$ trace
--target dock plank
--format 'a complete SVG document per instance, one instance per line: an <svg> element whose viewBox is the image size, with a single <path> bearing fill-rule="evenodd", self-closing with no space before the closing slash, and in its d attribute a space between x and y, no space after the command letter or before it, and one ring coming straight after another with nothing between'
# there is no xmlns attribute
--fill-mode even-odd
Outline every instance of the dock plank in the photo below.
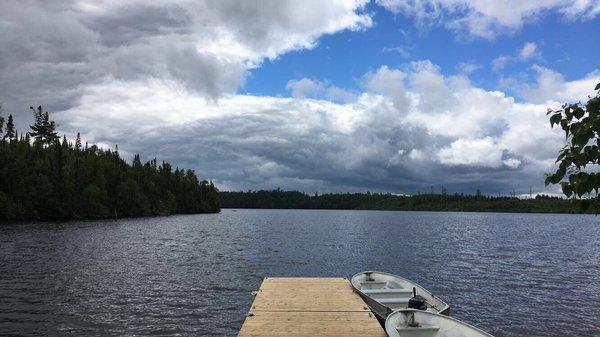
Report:
<svg viewBox="0 0 600 337"><path fill-rule="evenodd" d="M302 337L307 336L363 336L386 337L385 332L361 298L353 291L348 280L344 278L283 278L267 277L263 281L248 315L237 337L284 336Z"/></svg>

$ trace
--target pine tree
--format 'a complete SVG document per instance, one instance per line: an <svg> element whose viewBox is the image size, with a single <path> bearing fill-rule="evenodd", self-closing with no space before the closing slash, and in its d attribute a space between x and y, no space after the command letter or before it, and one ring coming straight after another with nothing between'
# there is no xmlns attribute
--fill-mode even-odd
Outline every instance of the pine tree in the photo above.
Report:
<svg viewBox="0 0 600 337"><path fill-rule="evenodd" d="M34 114L34 118L35 120L34 125L30 125L31 130L30 135L34 137L36 141L42 144L46 144L50 145L55 143L60 138L55 130L56 126L54 121L50 121L48 111L44 112L41 106L36 109L30 107Z"/></svg>
<svg viewBox="0 0 600 337"><path fill-rule="evenodd" d="M50 121L48 112L46 111L44 114L45 132L44 136L49 145L57 142L60 138L57 133L55 129L56 129L56 125L54 121ZM41 109L41 105L39 108Z"/></svg>
<svg viewBox="0 0 600 337"><path fill-rule="evenodd" d="M44 125L44 118L41 106L39 106L37 110L37 111L32 107L30 107L34 114L34 125L30 125L31 130L33 131L29 132L29 134L33 137L34 137L36 142L37 141L39 142L43 141Z"/></svg>
<svg viewBox="0 0 600 337"><path fill-rule="evenodd" d="M12 114L10 114L7 121L6 126L6 131L4 137L5 141L6 139L11 140L16 138L16 133L13 120Z"/></svg>
<svg viewBox="0 0 600 337"><path fill-rule="evenodd" d="M139 154L135 154L132 163L132 167L135 168L141 168L141 161L140 156Z"/></svg>
<svg viewBox="0 0 600 337"><path fill-rule="evenodd" d="M76 151L80 151L82 147L80 134L78 131L75 143L75 147Z"/></svg>
<svg viewBox="0 0 600 337"><path fill-rule="evenodd" d="M4 119L0 114L0 136L2 134L5 120ZM0 113L2 112L2 106L0 106Z"/></svg>

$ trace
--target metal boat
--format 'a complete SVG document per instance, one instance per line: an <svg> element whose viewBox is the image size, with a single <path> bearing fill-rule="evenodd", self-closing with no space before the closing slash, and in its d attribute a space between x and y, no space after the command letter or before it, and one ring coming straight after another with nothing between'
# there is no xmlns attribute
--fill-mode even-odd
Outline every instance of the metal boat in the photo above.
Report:
<svg viewBox="0 0 600 337"><path fill-rule="evenodd" d="M477 328L453 318L431 312L414 309L400 309L390 314L387 318L385 324L385 330L389 337L491 337L493 336Z"/></svg>
<svg viewBox="0 0 600 337"><path fill-rule="evenodd" d="M419 309L438 314L449 315L450 311L450 306L440 299L416 283L402 277L387 273L374 271L366 271L354 275L351 280L351 284L355 290L363 299L375 314L382 324L386 319L394 310L410 308Z"/></svg>

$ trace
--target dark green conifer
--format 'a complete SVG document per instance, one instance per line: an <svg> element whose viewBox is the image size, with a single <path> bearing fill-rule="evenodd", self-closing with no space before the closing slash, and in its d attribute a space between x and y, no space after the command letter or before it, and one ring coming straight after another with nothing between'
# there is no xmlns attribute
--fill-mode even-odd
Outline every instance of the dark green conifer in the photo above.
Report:
<svg viewBox="0 0 600 337"><path fill-rule="evenodd" d="M3 118L0 114L0 136L1 136L3 132L4 122L5 122L4 117ZM0 105L0 113L2 112L2 108Z"/></svg>
<svg viewBox="0 0 600 337"><path fill-rule="evenodd" d="M13 120L12 114L11 113L8 117L8 119L6 125L6 129L4 137L4 139L12 140L16 138L16 133Z"/></svg>
<svg viewBox="0 0 600 337"><path fill-rule="evenodd" d="M44 112L41 106L36 109L30 107L34 114L34 125L30 125L31 130L30 135L34 137L36 142L38 142L43 145L45 144L50 145L55 143L59 138L58 134L55 130L56 126L54 121L50 121L48 111Z"/></svg>
<svg viewBox="0 0 600 337"><path fill-rule="evenodd" d="M82 147L80 134L78 131L76 138L75 145L75 149L76 151L80 151ZM87 148L87 143L86 146Z"/></svg>

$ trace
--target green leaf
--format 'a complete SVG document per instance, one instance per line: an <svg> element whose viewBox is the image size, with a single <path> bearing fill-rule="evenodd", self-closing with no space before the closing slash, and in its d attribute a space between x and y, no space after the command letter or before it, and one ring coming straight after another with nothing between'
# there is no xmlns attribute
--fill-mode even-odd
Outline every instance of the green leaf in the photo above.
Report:
<svg viewBox="0 0 600 337"><path fill-rule="evenodd" d="M594 117L600 114L600 97L596 97L589 100L586 105L587 112L588 112L590 116Z"/></svg>
<svg viewBox="0 0 600 337"><path fill-rule="evenodd" d="M588 133L578 133L574 135L572 141L573 144L579 147L581 147L585 146L588 142L590 138L590 134Z"/></svg>
<svg viewBox="0 0 600 337"><path fill-rule="evenodd" d="M566 166L564 166L561 162L561 164L559 167L559 168L553 176L555 177L553 183L555 184L561 181L564 177L566 173Z"/></svg>
<svg viewBox="0 0 600 337"><path fill-rule="evenodd" d="M560 123L562 129L566 132L566 136L568 137L569 131L569 125L567 120L561 120Z"/></svg>
<svg viewBox="0 0 600 337"><path fill-rule="evenodd" d="M550 117L550 123L552 128L554 125L555 124L559 124L561 120L561 115L560 113L556 113Z"/></svg>
<svg viewBox="0 0 600 337"><path fill-rule="evenodd" d="M561 183L560 182L564 176L557 172L558 173L548 175L546 179L547 184L548 183L555 184Z"/></svg>
<svg viewBox="0 0 600 337"><path fill-rule="evenodd" d="M555 184L554 181L554 175L547 174L545 180L545 185L548 186L550 184Z"/></svg>
<svg viewBox="0 0 600 337"><path fill-rule="evenodd" d="M577 195L580 197L586 194L587 192L587 185L585 181L579 181L575 183L573 187Z"/></svg>
<svg viewBox="0 0 600 337"><path fill-rule="evenodd" d="M585 147L583 151L587 157L590 162L595 163L598 159L598 147L597 145L594 145L590 146L585 146Z"/></svg>
<svg viewBox="0 0 600 337"><path fill-rule="evenodd" d="M567 197L571 197L572 193L573 195L573 190L571 185L568 183L564 182L560 184L563 192Z"/></svg>

